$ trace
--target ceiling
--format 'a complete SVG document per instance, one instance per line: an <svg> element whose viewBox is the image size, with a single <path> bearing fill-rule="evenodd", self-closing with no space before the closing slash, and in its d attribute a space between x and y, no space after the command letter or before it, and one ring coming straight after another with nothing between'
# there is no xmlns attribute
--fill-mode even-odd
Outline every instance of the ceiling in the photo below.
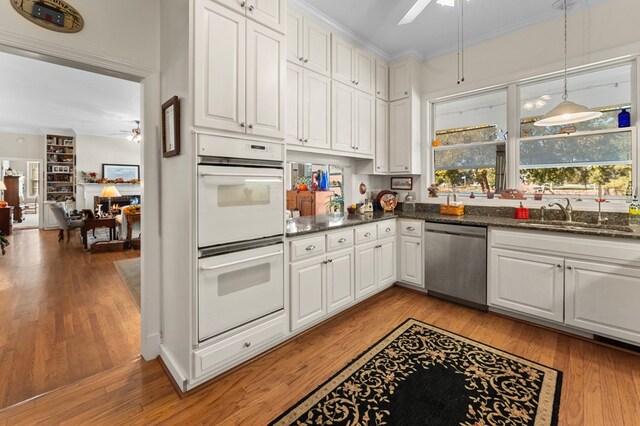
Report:
<svg viewBox="0 0 640 426"><path fill-rule="evenodd" d="M412 23L401 26L396 25L416 1L414 0L289 0L294 4L307 11L318 12L320 16L336 23L354 35L378 48L384 56L392 58L409 53L417 54L425 59L456 50L458 41L457 8L442 6L434 0L427 7ZM553 6L556 0L467 0L464 4L464 21L465 45L475 44L524 27L562 16L562 12ZM573 11L610 0L568 0L574 3Z"/></svg>
<svg viewBox="0 0 640 426"><path fill-rule="evenodd" d="M43 134L48 132L62 131L88 135L127 137L121 130L129 131L136 126L134 120L139 120L141 112L140 84L133 82L6 53L0 51L0 132L9 133Z"/></svg>

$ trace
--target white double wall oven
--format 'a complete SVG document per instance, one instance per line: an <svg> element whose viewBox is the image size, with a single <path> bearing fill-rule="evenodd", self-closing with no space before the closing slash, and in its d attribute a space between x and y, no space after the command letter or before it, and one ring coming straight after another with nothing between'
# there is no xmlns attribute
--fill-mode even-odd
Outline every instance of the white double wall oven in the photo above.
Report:
<svg viewBox="0 0 640 426"><path fill-rule="evenodd" d="M198 176L198 245L199 249L198 272L197 315L198 341L201 343L211 338L284 309L284 148L282 144L253 141L230 141L224 138L200 135L198 142L199 153Z"/></svg>

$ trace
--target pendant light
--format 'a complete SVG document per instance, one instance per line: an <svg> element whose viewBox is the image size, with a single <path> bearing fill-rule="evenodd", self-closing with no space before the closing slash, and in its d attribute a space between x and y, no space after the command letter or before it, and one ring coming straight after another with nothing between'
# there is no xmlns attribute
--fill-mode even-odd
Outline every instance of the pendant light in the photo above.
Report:
<svg viewBox="0 0 640 426"><path fill-rule="evenodd" d="M602 116L602 112L591 110L585 106L577 104L568 100L567 77L567 0L563 0L564 18L564 58L565 62L564 73L564 92L562 97L563 101L545 115L542 120L535 121L534 126L556 126L581 122L597 118Z"/></svg>

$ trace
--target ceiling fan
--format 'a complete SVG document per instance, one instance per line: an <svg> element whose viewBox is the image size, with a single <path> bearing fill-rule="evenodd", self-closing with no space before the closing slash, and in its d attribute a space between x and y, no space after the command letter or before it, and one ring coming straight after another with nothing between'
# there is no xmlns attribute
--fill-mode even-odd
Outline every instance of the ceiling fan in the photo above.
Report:
<svg viewBox="0 0 640 426"><path fill-rule="evenodd" d="M138 143L140 143L142 139L142 135L140 125L140 120L134 120L135 124L136 122L136 127L130 130L122 130L118 133L110 134L112 136L121 136L121 133L128 133L127 137L127 140Z"/></svg>
<svg viewBox="0 0 640 426"><path fill-rule="evenodd" d="M403 25L408 24L414 21L422 12L433 0L417 0L414 4L399 22L398 25ZM436 4L437 3L443 6L454 7L456 0L436 0Z"/></svg>

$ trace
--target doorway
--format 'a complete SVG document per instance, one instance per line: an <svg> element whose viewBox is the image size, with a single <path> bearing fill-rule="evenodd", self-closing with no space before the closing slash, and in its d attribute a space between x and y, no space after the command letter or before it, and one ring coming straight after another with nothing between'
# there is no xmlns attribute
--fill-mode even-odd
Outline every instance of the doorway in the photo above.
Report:
<svg viewBox="0 0 640 426"><path fill-rule="evenodd" d="M40 176L42 168L42 160L39 158L4 158L0 157L0 176L7 189L4 191L2 199L6 201L12 201L8 205L19 204L20 208L19 217L16 218L17 211L14 211L14 218L12 226L13 230L28 229L36 229L40 227L41 203L41 181ZM18 138L15 143L22 143L23 141Z"/></svg>
<svg viewBox="0 0 640 426"><path fill-rule="evenodd" d="M0 111L0 155L3 178L22 180L22 200L11 203L12 211L29 212L29 189L38 185L37 215L42 218L33 229L20 229L21 222L14 220L6 255L0 258L0 268L7 272L0 276L0 335L5 336L0 352L0 375L7 378L0 386L0 409L107 370L139 357L141 350L141 223L144 196L141 183L144 177L142 158L144 141L127 140L140 120L144 124L140 82L1 52L0 75L5 72L13 77L1 91L2 105L11 105L11 110ZM51 87L29 74L48 76L56 85ZM134 174L127 180L111 175L125 169ZM18 171L18 159L25 159L24 171ZM64 81L77 87L65 87ZM105 202L111 207L104 211Z"/></svg>

